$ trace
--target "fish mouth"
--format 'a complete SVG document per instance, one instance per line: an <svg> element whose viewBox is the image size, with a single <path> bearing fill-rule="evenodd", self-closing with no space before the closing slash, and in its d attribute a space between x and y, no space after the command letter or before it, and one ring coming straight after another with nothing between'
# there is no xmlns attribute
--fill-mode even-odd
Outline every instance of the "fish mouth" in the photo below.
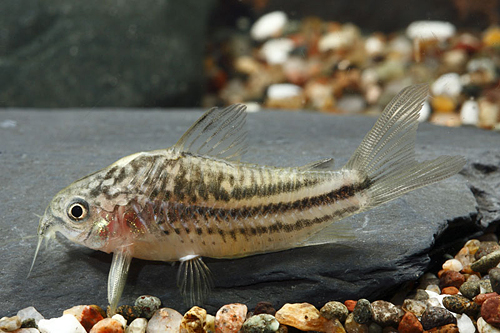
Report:
<svg viewBox="0 0 500 333"><path fill-rule="evenodd" d="M48 241L55 236L54 223L55 220L52 216L50 207L48 207L45 213L41 218L39 224L37 233L38 235L38 240L34 256L27 277L29 277L32 271L42 243L45 238L46 242L45 244L47 247Z"/></svg>

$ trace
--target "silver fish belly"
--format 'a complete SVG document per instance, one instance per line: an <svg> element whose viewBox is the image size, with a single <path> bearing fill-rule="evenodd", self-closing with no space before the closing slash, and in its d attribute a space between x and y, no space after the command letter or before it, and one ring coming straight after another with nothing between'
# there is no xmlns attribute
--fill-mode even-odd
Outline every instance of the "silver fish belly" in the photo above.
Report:
<svg viewBox="0 0 500 333"><path fill-rule="evenodd" d="M118 161L106 168L79 180L57 194L48 207L39 224L39 240L35 256L43 239L59 232L71 240L88 247L113 254L113 260L108 279L108 298L112 312L116 308L122 292L132 257L150 260L182 261L177 282L188 303L200 303L207 296L212 283L208 268L200 257L235 258L314 244L309 240L321 230L338 220L374 207L396 198L407 192L446 178L460 171L466 161L460 156L442 156L430 161L417 162L414 157L414 146L419 111L427 95L427 86L417 85L402 90L388 106L344 167L334 172L331 158L299 167L279 168L239 162L245 148L245 107L240 105L209 110L169 149L134 154ZM324 242L335 241L335 235L327 234Z"/></svg>

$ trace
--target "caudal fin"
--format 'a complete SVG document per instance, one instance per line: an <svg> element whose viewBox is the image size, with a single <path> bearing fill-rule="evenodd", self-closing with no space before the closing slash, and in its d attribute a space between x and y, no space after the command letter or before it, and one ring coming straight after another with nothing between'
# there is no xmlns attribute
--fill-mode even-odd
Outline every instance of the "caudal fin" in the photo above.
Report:
<svg viewBox="0 0 500 333"><path fill-rule="evenodd" d="M368 191L369 197L367 208L373 207L394 199L405 193L449 177L459 172L463 167L466 161L462 156L441 156L435 159L422 162L416 162L414 149L419 113L428 93L428 85L423 84L410 86L402 90L386 107L372 129L370 130L344 168L358 171L368 179L370 184Z"/></svg>

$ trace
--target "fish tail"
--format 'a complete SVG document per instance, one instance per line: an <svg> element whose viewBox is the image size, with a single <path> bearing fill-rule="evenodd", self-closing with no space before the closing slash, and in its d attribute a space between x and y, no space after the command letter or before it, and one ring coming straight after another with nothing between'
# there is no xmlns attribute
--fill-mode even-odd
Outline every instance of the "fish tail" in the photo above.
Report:
<svg viewBox="0 0 500 333"><path fill-rule="evenodd" d="M391 101L345 166L344 169L359 171L361 177L365 177L367 186L367 203L365 209L371 208L394 199L408 192L444 179L458 173L463 167L466 161L462 156L441 156L435 159L417 163L415 159L415 143L419 112L428 95L428 86L424 84L410 86L404 89Z"/></svg>

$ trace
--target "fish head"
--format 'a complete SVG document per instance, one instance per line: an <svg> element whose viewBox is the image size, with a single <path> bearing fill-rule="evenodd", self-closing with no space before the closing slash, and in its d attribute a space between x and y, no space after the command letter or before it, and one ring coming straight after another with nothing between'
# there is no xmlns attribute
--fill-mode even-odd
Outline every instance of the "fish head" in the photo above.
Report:
<svg viewBox="0 0 500 333"><path fill-rule="evenodd" d="M40 221L38 229L38 236L41 238L52 238L57 231L70 240L74 242L96 250L104 248L108 242L110 234L108 228L113 219L113 214L106 211L102 208L96 197L92 196L87 185L90 181L83 179L72 184L55 195L46 210Z"/></svg>
<svg viewBox="0 0 500 333"><path fill-rule="evenodd" d="M54 197L48 206L40 221L38 228L38 236L49 238L56 232L60 233L70 240L74 242L96 250L101 250L106 247L111 237L109 227L113 222L116 214L108 211L103 208L101 202L101 198L93 193L91 184L96 182L98 175L94 175L78 180L58 193Z"/></svg>
<svg viewBox="0 0 500 333"><path fill-rule="evenodd" d="M43 240L48 241L53 238L57 232L74 242L96 250L106 250L110 237L109 226L113 219L114 214L107 211L102 208L97 196L92 195L92 187L89 185L96 181L96 175L90 175L73 183L55 195L47 207L43 216L41 216L37 232L38 236L38 242L35 254L30 271L32 269Z"/></svg>

